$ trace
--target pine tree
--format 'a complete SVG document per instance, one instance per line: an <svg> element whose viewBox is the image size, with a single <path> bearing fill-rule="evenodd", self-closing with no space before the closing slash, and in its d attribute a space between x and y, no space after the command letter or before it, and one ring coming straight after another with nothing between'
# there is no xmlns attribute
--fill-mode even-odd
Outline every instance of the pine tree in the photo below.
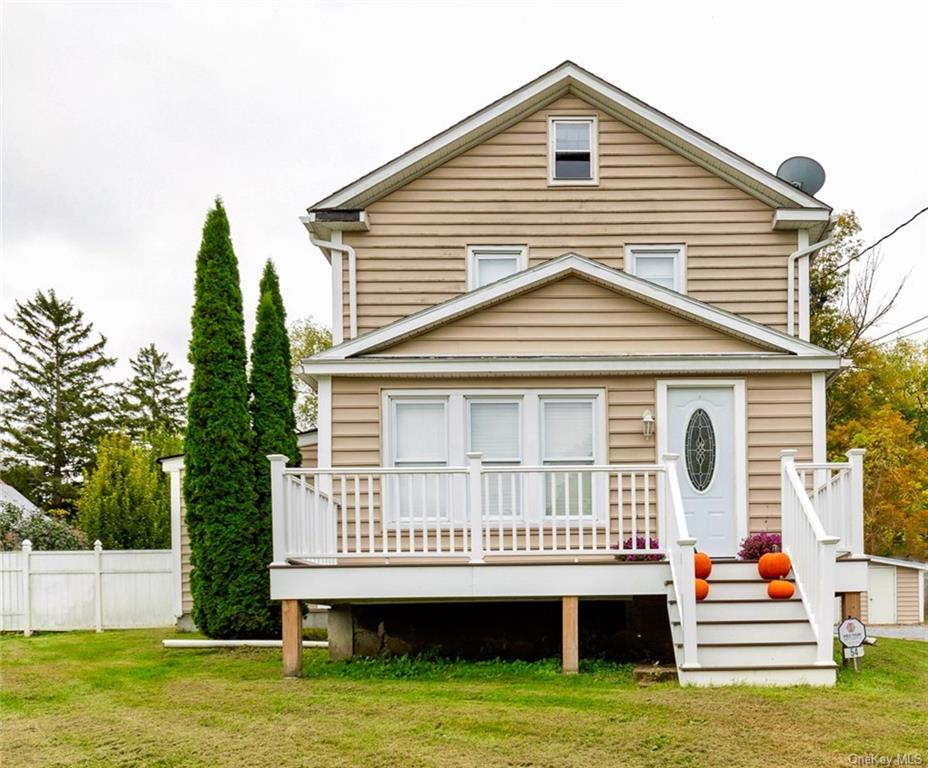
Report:
<svg viewBox="0 0 928 768"><path fill-rule="evenodd" d="M191 544L191 587L194 599L194 621L211 638L270 636L277 627L268 627L267 557L262 547L256 545L264 533L256 512L253 449L254 441L249 418L244 325L237 259L232 246L228 218L219 198L206 217L197 261L190 355L193 372L188 400L184 489L188 530Z"/></svg>
<svg viewBox="0 0 928 768"><path fill-rule="evenodd" d="M69 300L59 299L54 290L39 291L27 303L16 302L14 314L5 318L11 329L0 331L0 336L11 343L2 349L10 361L4 369L11 377L8 385L0 391L0 445L7 454L4 477L42 507L73 510L82 475L93 460L99 438L109 428L111 399L101 373L116 362L105 354L106 338L93 332L93 324L84 321L82 312Z"/></svg>
<svg viewBox="0 0 928 768"><path fill-rule="evenodd" d="M294 399L289 360L289 346L277 276L272 263L268 260L260 286L261 290L251 351L250 394L250 409L255 437L254 468L257 509L262 530L259 547L267 564L273 560L269 464L266 455L274 453L287 455L290 465L298 464L299 455L295 432ZM279 608L268 600L268 626L276 629L279 625ZM269 595L269 577L266 589Z"/></svg>
<svg viewBox="0 0 928 768"><path fill-rule="evenodd" d="M167 353L159 352L154 343L140 349L135 358L129 360L134 375L123 384L119 402L120 416L125 428L133 438L156 432L176 434L183 430L185 404L182 383L185 379L169 359Z"/></svg>

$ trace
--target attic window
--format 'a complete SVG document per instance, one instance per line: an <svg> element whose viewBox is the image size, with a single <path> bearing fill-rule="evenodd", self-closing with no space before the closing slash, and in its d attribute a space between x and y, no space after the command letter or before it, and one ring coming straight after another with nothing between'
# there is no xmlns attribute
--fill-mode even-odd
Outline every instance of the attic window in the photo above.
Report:
<svg viewBox="0 0 928 768"><path fill-rule="evenodd" d="M686 293L686 263L685 248L684 244L670 245L645 244L641 245L625 245L624 270L642 279L681 293Z"/></svg>
<svg viewBox="0 0 928 768"><path fill-rule="evenodd" d="M505 278L512 274L524 270L527 266L527 246L509 246L482 245L467 247L468 263L467 267L468 277L468 289L473 290Z"/></svg>
<svg viewBox="0 0 928 768"><path fill-rule="evenodd" d="M596 117L550 117L549 122L549 184L598 184L598 169L597 146L598 138L597 121Z"/></svg>

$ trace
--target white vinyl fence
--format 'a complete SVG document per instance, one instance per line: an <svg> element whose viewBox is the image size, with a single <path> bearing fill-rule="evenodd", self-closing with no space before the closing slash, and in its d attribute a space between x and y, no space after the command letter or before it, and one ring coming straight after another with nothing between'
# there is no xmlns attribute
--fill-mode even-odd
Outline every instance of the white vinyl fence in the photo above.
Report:
<svg viewBox="0 0 928 768"><path fill-rule="evenodd" d="M29 542L24 542L22 551L0 552L0 631L21 631L28 635L34 630L120 629L125 628L172 626L176 619L173 602L172 550L103 550L98 540L93 551L33 551Z"/></svg>

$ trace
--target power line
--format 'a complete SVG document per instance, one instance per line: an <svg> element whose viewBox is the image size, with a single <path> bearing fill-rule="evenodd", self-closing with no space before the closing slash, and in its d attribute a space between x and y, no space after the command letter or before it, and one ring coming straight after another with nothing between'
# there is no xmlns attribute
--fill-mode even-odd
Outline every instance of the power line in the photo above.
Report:
<svg viewBox="0 0 928 768"><path fill-rule="evenodd" d="M892 343L917 335L921 333L928 332L928 326L911 331L909 333L886 340L877 345L880 346Z"/></svg>
<svg viewBox="0 0 928 768"><path fill-rule="evenodd" d="M883 334L871 340L873 342L880 341L880 340L897 333L921 321L928 319L928 314L923 316L905 324L893 330Z"/></svg>
<svg viewBox="0 0 928 768"><path fill-rule="evenodd" d="M892 231L878 239L877 241L846 260L829 271L828 274L832 274L842 269L895 234L900 230L911 223L917 218L928 211L928 205L917 212L906 221L895 227Z"/></svg>

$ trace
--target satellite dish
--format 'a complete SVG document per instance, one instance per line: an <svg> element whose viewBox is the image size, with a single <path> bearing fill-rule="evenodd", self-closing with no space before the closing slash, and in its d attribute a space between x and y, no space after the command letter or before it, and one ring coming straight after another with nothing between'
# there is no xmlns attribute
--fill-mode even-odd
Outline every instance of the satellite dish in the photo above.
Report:
<svg viewBox="0 0 928 768"><path fill-rule="evenodd" d="M826 178L824 169L818 162L811 158L803 156L796 156L785 160L779 167L775 175L809 195L815 195L823 186Z"/></svg>

